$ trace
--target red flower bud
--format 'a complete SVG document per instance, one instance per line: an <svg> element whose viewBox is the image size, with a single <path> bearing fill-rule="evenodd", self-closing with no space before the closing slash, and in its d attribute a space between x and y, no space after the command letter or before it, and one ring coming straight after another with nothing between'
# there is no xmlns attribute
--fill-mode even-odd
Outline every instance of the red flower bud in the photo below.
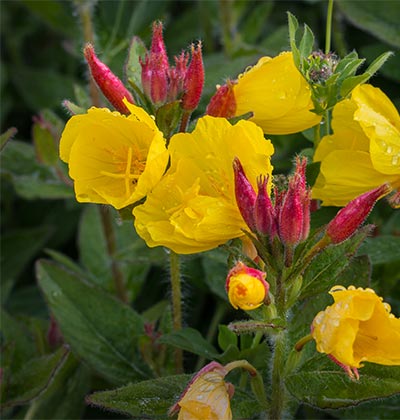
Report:
<svg viewBox="0 0 400 420"><path fill-rule="evenodd" d="M326 231L327 236L329 237L332 243L337 244L342 242L349 238L365 220L369 214L376 202L378 200L389 193L391 190L390 184L384 184L379 187L374 189L359 196L348 203L345 207L341 209L328 225Z"/></svg>
<svg viewBox="0 0 400 420"><path fill-rule="evenodd" d="M255 204L254 212L256 231L260 234L264 236L269 236L270 240L274 238L277 233L277 226L276 221L275 210L267 191L268 178L261 176L258 179L258 192Z"/></svg>
<svg viewBox="0 0 400 420"><path fill-rule="evenodd" d="M240 212L244 220L248 226L254 232L256 229L254 214L254 208L256 200L256 194L251 184L248 180L245 174L242 166L238 158L235 158L233 162L236 201Z"/></svg>
<svg viewBox="0 0 400 420"><path fill-rule="evenodd" d="M120 79L115 75L112 72L105 64L100 61L96 55L92 44L88 43L84 49L84 55L90 69L93 78L104 95L118 111L124 114L130 114L129 110L123 102L124 97L129 102L133 104L134 100L132 95L125 87Z"/></svg>
<svg viewBox="0 0 400 420"><path fill-rule="evenodd" d="M234 82L228 80L226 85L217 87L217 91L211 99L208 105L206 110L206 114L211 116L218 117L230 118L235 116L236 108L236 102L233 89Z"/></svg>
<svg viewBox="0 0 400 420"><path fill-rule="evenodd" d="M168 61L168 57L163 37L163 27L161 22L154 22L152 28L153 33L150 54L152 56L158 56L160 60L160 65L164 67L164 68L168 68L169 64Z"/></svg>
<svg viewBox="0 0 400 420"><path fill-rule="evenodd" d="M200 100L203 88L204 82L204 68L203 63L201 45L200 41L197 46L198 47L191 46L191 60L187 69L184 81L184 94L182 98L182 108L186 111L192 112L197 106Z"/></svg>
<svg viewBox="0 0 400 420"><path fill-rule="evenodd" d="M282 203L280 207L278 224L279 230L279 237L284 244L294 246L303 241L308 237L310 226L310 193L306 186L305 171L307 159L297 159L295 174L289 179L289 186Z"/></svg>

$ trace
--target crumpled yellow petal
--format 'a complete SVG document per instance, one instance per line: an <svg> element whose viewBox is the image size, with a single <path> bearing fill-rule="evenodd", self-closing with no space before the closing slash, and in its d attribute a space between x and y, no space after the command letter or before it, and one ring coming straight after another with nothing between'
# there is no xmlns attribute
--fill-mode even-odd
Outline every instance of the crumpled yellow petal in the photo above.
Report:
<svg viewBox="0 0 400 420"><path fill-rule="evenodd" d="M169 148L172 163L166 174L148 195L145 203L134 208L135 226L138 233L150 247L165 246L179 253L186 254L209 250L229 240L243 235L242 231L246 226L236 205L232 164L234 157L239 157L250 179L256 184L256 179L259 174L271 175L272 169L269 158L273 152L273 146L269 140L265 140L261 129L251 122L241 121L233 126L226 119L207 116L199 120L193 133L183 133L175 135L171 138Z"/></svg>

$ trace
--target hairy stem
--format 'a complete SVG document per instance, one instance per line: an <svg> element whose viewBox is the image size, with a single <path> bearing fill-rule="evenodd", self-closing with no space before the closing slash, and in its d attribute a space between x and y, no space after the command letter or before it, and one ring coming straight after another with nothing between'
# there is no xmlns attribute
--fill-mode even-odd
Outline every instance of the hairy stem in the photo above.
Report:
<svg viewBox="0 0 400 420"><path fill-rule="evenodd" d="M111 267L116 293L120 300L126 303L129 301L123 278L122 272L120 271L119 267L114 258L116 250L116 243L115 234L113 226L110 212L110 208L106 206L100 206L101 220L104 232L105 240L106 238L107 251L111 260Z"/></svg>
<svg viewBox="0 0 400 420"><path fill-rule="evenodd" d="M173 327L174 331L178 331L182 329L182 308L181 301L182 303L181 283L180 268L179 259L179 255L174 252L170 249L170 279L171 283L172 303ZM183 354L182 349L175 349L175 365L177 373L183 373Z"/></svg>

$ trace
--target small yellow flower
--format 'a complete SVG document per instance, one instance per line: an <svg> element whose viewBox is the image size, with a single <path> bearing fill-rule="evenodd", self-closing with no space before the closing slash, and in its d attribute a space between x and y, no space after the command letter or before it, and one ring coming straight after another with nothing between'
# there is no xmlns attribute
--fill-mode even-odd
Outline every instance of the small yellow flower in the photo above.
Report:
<svg viewBox="0 0 400 420"><path fill-rule="evenodd" d="M289 134L305 130L319 123L322 119L310 110L314 108L311 96L311 92L308 84L296 67L291 52L284 52L276 57L262 57L255 66L249 68L245 73L241 74L236 82L228 81L227 85L218 89L211 101L206 113L210 115L230 117L237 116L250 112L254 114L250 120L260 126L266 134Z"/></svg>
<svg viewBox="0 0 400 420"><path fill-rule="evenodd" d="M248 267L241 262L238 262L230 271L228 274L226 284L226 288L230 302L235 309L252 310L257 308L263 304L268 294L269 284L265 281L266 273L256 269Z"/></svg>
<svg viewBox="0 0 400 420"><path fill-rule="evenodd" d="M347 288L340 286L334 286L330 292L334 299L335 303L316 315L312 324L312 335L316 342L317 350L328 355L339 364L350 369L356 369L362 366L361 362L371 362L386 365L400 365L400 319L394 317L388 304L383 302L372 289L364 289L351 286Z"/></svg>
<svg viewBox="0 0 400 420"><path fill-rule="evenodd" d="M232 420L232 415L230 405L230 398L232 398L234 391L233 385L224 381L224 378L228 372L223 366L215 362L211 362L202 369L196 374L179 400L170 410L170 416L179 411L178 420Z"/></svg>
<svg viewBox="0 0 400 420"><path fill-rule="evenodd" d="M69 173L74 182L75 193L78 201L105 204L109 204L118 209L134 203L144 197L147 193L160 179L165 170L168 160L168 154L162 134L157 128L152 118L143 109L124 101L131 114L125 117L119 113L93 107L85 114L73 116L67 123L62 135L60 143L60 158L69 164Z"/></svg>
<svg viewBox="0 0 400 420"><path fill-rule="evenodd" d="M387 182L391 184L393 188L400 188L400 116L393 104L381 90L370 85L360 85L354 89L350 98L338 103L334 108L332 125L334 134L323 137L315 152L314 161L321 162L320 172L312 191L312 197L323 200L323 205L343 206L356 197Z"/></svg>
<svg viewBox="0 0 400 420"><path fill-rule="evenodd" d="M232 126L226 119L207 116L199 119L195 130L191 133L178 133L170 139L169 150L171 157L171 165L163 178L148 195L145 203L136 207L133 212L135 219L135 226L138 233L150 247L165 246L180 254L196 253L214 248L231 239L243 236L243 231L246 227L236 204L232 163L235 157L239 157L250 179L255 180L259 174L271 175L272 167L270 163L273 147L270 141L265 139L261 129L254 124L243 120Z"/></svg>

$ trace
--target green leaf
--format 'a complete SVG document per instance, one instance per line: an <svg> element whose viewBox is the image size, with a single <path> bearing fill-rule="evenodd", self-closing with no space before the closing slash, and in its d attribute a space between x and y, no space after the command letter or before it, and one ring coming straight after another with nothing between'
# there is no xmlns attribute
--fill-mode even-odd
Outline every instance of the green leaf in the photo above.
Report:
<svg viewBox="0 0 400 420"><path fill-rule="evenodd" d="M363 1L357 2L350 0L338 0L336 4L345 17L349 20L356 26L370 33L379 39L396 47L400 47L400 33L399 28L400 14L400 10L396 1Z"/></svg>
<svg viewBox="0 0 400 420"><path fill-rule="evenodd" d="M338 277L349 264L352 257L355 253L362 242L366 237L370 228L366 226L350 238L342 243L334 246L329 246L314 258L311 263L306 269L303 276L303 287L300 295L300 299L315 295L319 293L328 291L335 283Z"/></svg>
<svg viewBox="0 0 400 420"><path fill-rule="evenodd" d="M34 149L32 145L19 141L12 141L6 145L1 155L1 173L9 177L16 190L17 194L27 199L42 198L48 199L65 198L69 198L75 196L72 187L62 182L54 170L37 162Z"/></svg>
<svg viewBox="0 0 400 420"><path fill-rule="evenodd" d="M136 86L141 90L142 89L141 76L142 70L140 62L140 59L144 60L147 49L142 40L138 37L134 36L131 42L129 47L127 60L125 65L124 72L127 80L131 79Z"/></svg>
<svg viewBox="0 0 400 420"><path fill-rule="evenodd" d="M300 51L300 55L307 58L311 53L313 49L314 43L314 35L312 31L309 27L308 25L304 25L304 33L300 43L299 49Z"/></svg>
<svg viewBox="0 0 400 420"><path fill-rule="evenodd" d="M59 369L65 361L68 351L64 346L56 352L50 355L44 356L27 361L17 373L10 376L4 383L7 383L7 387L4 393L2 393L2 400L1 404L4 406L12 406L25 404L39 395L48 387Z"/></svg>
<svg viewBox="0 0 400 420"><path fill-rule="evenodd" d="M4 148L5 144L16 134L18 130L14 127L12 127L10 128L0 135L0 151Z"/></svg>
<svg viewBox="0 0 400 420"><path fill-rule="evenodd" d="M133 309L100 290L83 282L75 275L55 264L47 261L40 261L37 265L37 274L39 285L43 292L50 308L56 319L65 340L76 354L94 369L107 378L115 383L120 384L144 378L149 375L148 370L143 364L138 355L138 339L143 333L143 323L141 318Z"/></svg>
<svg viewBox="0 0 400 420"><path fill-rule="evenodd" d="M203 254L204 256L202 260L202 263L205 274L205 278L204 279L211 291L224 300L227 300L227 295L225 289L225 278L228 272L227 257L226 253L220 249L216 249L209 252Z"/></svg>
<svg viewBox="0 0 400 420"><path fill-rule="evenodd" d="M189 382L191 375L175 375L177 376L164 377L129 385L110 391L97 392L86 397L87 402L110 410L126 413L135 418L141 418L156 417L167 418L169 408L174 404Z"/></svg>
<svg viewBox="0 0 400 420"><path fill-rule="evenodd" d="M81 419L85 406L85 397L90 390L90 372L89 368L79 363L75 357L70 353L51 384L40 397L36 399L29 409L30 414L32 419L63 419L68 420L77 419Z"/></svg>
<svg viewBox="0 0 400 420"><path fill-rule="evenodd" d="M36 122L33 126L33 138L36 154L40 162L46 165L54 166L58 161L58 151L55 140L52 134L48 128L43 124Z"/></svg>
<svg viewBox="0 0 400 420"><path fill-rule="evenodd" d="M300 68L301 57L299 49L297 47L296 36L299 24L295 16L289 12L287 13L288 17L288 21L289 35L291 50L292 50L293 58L295 64L297 68Z"/></svg>
<svg viewBox="0 0 400 420"><path fill-rule="evenodd" d="M15 282L26 266L38 253L43 247L49 238L52 232L51 228L47 226L13 231L1 235L1 257L0 261L1 287L1 299L4 304L6 302Z"/></svg>
<svg viewBox="0 0 400 420"><path fill-rule="evenodd" d="M5 358L3 353L1 360L2 368L8 368L12 372L17 372L26 362L33 357L35 353L34 342L28 329L2 309L1 310L1 329L0 329L3 341L2 346L11 348L10 357L9 359Z"/></svg>
<svg viewBox="0 0 400 420"><path fill-rule="evenodd" d="M218 344L220 348L224 351L226 350L229 345L238 346L238 339L237 335L226 326L224 325L219 325Z"/></svg>
<svg viewBox="0 0 400 420"><path fill-rule="evenodd" d="M387 235L375 236L377 237L367 238L365 241L360 247L359 252L360 255L364 254L368 255L373 265L391 263L400 261L400 237L396 236Z"/></svg>
<svg viewBox="0 0 400 420"><path fill-rule="evenodd" d="M214 359L218 357L218 353L216 349L207 341L203 338L199 331L188 327L178 331L163 335L159 338L158 342L165 344L171 345L178 348L188 351L208 359Z"/></svg>
<svg viewBox="0 0 400 420"><path fill-rule="evenodd" d="M342 97L346 97L357 85L367 82L383 65L392 54L394 53L390 52L385 52L375 59L363 74L356 76L349 77L343 81L340 92Z"/></svg>
<svg viewBox="0 0 400 420"><path fill-rule="evenodd" d="M365 401L392 396L400 393L400 366L383 366L370 363L365 363L364 367L360 369L360 378L357 382L349 379L345 372L328 359L326 355L317 355L306 363L295 373L288 376L285 381L286 386L292 395L300 401L321 408L335 408L355 406Z"/></svg>

